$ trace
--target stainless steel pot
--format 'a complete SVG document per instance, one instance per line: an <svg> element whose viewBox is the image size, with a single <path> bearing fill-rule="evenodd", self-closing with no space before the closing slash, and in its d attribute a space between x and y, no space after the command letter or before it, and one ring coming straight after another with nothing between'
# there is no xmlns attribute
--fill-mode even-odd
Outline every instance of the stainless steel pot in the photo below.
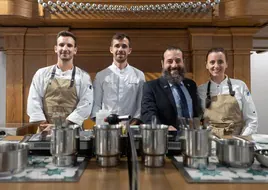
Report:
<svg viewBox="0 0 268 190"><path fill-rule="evenodd" d="M0 177L7 176L18 173L22 171L27 167L28 159L28 144L24 143L22 143L0 142Z"/></svg>
<svg viewBox="0 0 268 190"><path fill-rule="evenodd" d="M115 166L119 163L120 147L120 138L122 131L122 126L120 125L96 125L98 126L94 126L95 140L95 153L97 157L97 162L100 166L105 167L110 167Z"/></svg>
<svg viewBox="0 0 268 190"><path fill-rule="evenodd" d="M70 126L66 127L56 127L52 128L51 139L50 152L52 156L52 161L55 165L63 167L66 166L75 165L77 161L77 151L78 153L77 147L79 143L79 126L76 127Z"/></svg>
<svg viewBox="0 0 268 190"><path fill-rule="evenodd" d="M211 144L210 133L211 135L211 128L203 129L194 129L184 128L182 131L182 135L181 140L183 141L182 146L182 150L184 154L190 157L206 157L210 156Z"/></svg>
<svg viewBox="0 0 268 190"><path fill-rule="evenodd" d="M166 153L167 149L167 140L168 126L166 125L154 125L152 128L152 125L146 124L140 126L141 133L142 137L142 149L145 156L144 161L145 166L152 167L160 167L164 165L164 157Z"/></svg>
<svg viewBox="0 0 268 190"><path fill-rule="evenodd" d="M255 150L255 155L258 162L262 165L266 167L268 167L268 149L262 149L258 150Z"/></svg>
<svg viewBox="0 0 268 190"><path fill-rule="evenodd" d="M212 136L212 140L216 141L216 154L218 158L220 164L227 166L239 168L244 168L249 167L253 164L254 160L254 149L255 143L253 142L240 139L233 138L227 139L221 139L216 136Z"/></svg>
<svg viewBox="0 0 268 190"><path fill-rule="evenodd" d="M211 133L211 128L202 128L199 127L195 128L182 128L182 135L180 139L181 141L182 146L183 164L188 167L195 168L203 168L207 166L208 164L208 158L210 155L211 145L211 141L210 137Z"/></svg>

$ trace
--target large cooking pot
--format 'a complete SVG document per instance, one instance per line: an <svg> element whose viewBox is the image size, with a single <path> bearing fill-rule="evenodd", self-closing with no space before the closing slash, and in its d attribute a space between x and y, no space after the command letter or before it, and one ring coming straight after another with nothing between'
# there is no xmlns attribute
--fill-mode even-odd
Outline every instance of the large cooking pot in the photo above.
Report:
<svg viewBox="0 0 268 190"><path fill-rule="evenodd" d="M24 143L0 142L0 177L12 175L18 173L22 171L27 167L28 159L28 144Z"/></svg>
<svg viewBox="0 0 268 190"><path fill-rule="evenodd" d="M182 146L183 164L188 167L195 168L202 168L207 166L208 164L208 158L210 155L211 145L211 141L210 137L211 133L211 128L202 128L199 127L195 128L183 128L182 131L182 135L180 139Z"/></svg>
<svg viewBox="0 0 268 190"><path fill-rule="evenodd" d="M182 152L186 155L190 157L207 157L210 155L211 143L210 134L211 136L211 128L201 129L186 128L182 129L182 137L180 138L183 143L182 144Z"/></svg>
<svg viewBox="0 0 268 190"><path fill-rule="evenodd" d="M216 154L218 158L220 164L230 167L243 168L249 167L253 164L254 160L254 149L255 143L250 141L245 140L236 138L221 139L213 134L212 139L217 142L216 143Z"/></svg>
<svg viewBox="0 0 268 190"><path fill-rule="evenodd" d="M120 139L122 132L122 126L120 125L96 125L95 127L94 125L95 143L95 153L97 157L97 162L100 166L105 167L110 167L115 166L119 163L120 149Z"/></svg>
<svg viewBox="0 0 268 190"><path fill-rule="evenodd" d="M69 125L71 126L63 127L57 127L52 128L51 137L50 152L52 156L52 162L57 166L63 167L73 165L75 165L77 161L77 155L79 143L79 130L80 126L78 125Z"/></svg>
<svg viewBox="0 0 268 190"><path fill-rule="evenodd" d="M146 124L142 124L144 125L140 125L141 134L142 138L142 149L144 156L144 162L145 166L152 167L161 167L164 165L165 155L167 151L167 142L168 126L166 125L160 125L152 124L154 125Z"/></svg>

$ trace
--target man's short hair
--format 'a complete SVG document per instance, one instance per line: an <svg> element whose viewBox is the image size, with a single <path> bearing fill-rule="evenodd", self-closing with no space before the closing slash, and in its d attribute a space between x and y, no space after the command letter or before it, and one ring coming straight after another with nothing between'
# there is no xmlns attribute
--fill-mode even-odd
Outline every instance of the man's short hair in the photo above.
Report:
<svg viewBox="0 0 268 190"><path fill-rule="evenodd" d="M60 31L57 35L57 40L60 36L67 37L72 37L75 43L75 44L74 44L76 48L76 37L73 33L72 33L68 31Z"/></svg>
<svg viewBox="0 0 268 190"><path fill-rule="evenodd" d="M183 58L183 53L181 49L181 48L174 46L168 46L164 52L163 52L161 61L164 61L164 55L166 51L172 51L173 50L182 52L182 60Z"/></svg>
<svg viewBox="0 0 268 190"><path fill-rule="evenodd" d="M129 48L130 46L130 38L127 34L123 33L115 33L117 34L113 35L111 42L111 47L113 43L113 40L124 40L122 39L127 38L129 42Z"/></svg>

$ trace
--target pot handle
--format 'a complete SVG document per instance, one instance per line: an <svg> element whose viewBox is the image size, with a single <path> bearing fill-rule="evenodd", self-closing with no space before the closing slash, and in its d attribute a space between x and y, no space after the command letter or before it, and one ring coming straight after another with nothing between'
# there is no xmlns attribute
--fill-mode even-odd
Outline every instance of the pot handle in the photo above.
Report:
<svg viewBox="0 0 268 190"><path fill-rule="evenodd" d="M234 138L245 142L249 142L251 141L246 138L242 136L238 136L234 135L235 136L231 136Z"/></svg>
<svg viewBox="0 0 268 190"><path fill-rule="evenodd" d="M215 141L216 142L221 144L222 143L222 139L218 136L214 134L210 136L211 140Z"/></svg>

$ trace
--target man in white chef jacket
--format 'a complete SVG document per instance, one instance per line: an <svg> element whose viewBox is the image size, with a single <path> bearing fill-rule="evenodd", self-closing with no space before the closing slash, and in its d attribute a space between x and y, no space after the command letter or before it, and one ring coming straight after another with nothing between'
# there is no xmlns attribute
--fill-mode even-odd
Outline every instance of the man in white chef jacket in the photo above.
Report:
<svg viewBox="0 0 268 190"><path fill-rule="evenodd" d="M55 52L57 55L57 63L54 65L39 69L34 76L30 87L27 105L27 113L30 118L30 122L40 123L40 129L42 130L48 127L49 125L54 123L53 118L58 117L66 124L75 124L82 125L84 120L88 118L91 113L93 102L93 88L89 74L77 67L73 63L73 59L77 52L76 37L70 31L60 31L57 36L57 43L54 48Z"/></svg>
<svg viewBox="0 0 268 190"><path fill-rule="evenodd" d="M94 89L94 104L92 113L91 117L95 118L98 111L102 109L107 110L111 113L119 115L131 115L132 119L131 124L139 124L140 120L141 102L143 85L145 81L145 77L143 72L134 67L129 64L127 59L130 54L132 50L129 36L123 33L118 33L113 36L111 41L110 52L113 56L113 63L107 68L97 73L95 79L93 83Z"/></svg>

